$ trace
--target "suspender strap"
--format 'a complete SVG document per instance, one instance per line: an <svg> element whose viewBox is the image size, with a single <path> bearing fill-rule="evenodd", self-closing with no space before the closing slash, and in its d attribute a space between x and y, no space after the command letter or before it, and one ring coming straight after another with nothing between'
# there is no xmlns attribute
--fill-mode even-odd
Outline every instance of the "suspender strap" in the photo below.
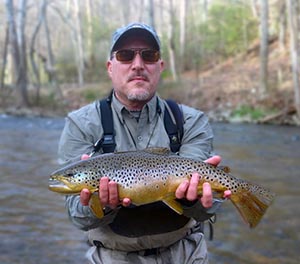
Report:
<svg viewBox="0 0 300 264"><path fill-rule="evenodd" d="M104 133L102 138L95 143L93 151L90 155L92 155L97 152L102 148L104 153L109 153L114 152L116 145L115 140L115 136L114 132L112 110L111 108L112 92L109 97L100 101L101 120ZM176 102L172 100L168 99L166 101L175 119L176 123L174 123L167 107L165 108L164 119L164 124L170 140L170 147L171 151L175 153L179 151L181 144L181 140L183 136L183 115L181 110Z"/></svg>
<svg viewBox="0 0 300 264"><path fill-rule="evenodd" d="M101 120L104 133L103 135L102 142L99 142L99 147L102 147L104 153L109 153L114 152L116 146L115 139L113 124L113 119L111 107L111 96L109 96L109 97L100 101Z"/></svg>
<svg viewBox="0 0 300 264"><path fill-rule="evenodd" d="M165 128L168 134L170 141L170 147L171 151L175 153L179 151L181 144L181 140L183 136L183 115L181 110L176 102L172 100L168 99L166 102L171 110L175 119L176 124L174 123L173 122L169 112L168 109L165 110L164 119Z"/></svg>

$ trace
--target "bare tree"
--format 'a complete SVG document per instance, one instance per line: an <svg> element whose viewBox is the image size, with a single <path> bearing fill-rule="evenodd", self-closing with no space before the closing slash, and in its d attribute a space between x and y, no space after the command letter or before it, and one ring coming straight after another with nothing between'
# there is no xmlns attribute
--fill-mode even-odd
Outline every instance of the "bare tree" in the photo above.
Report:
<svg viewBox="0 0 300 264"><path fill-rule="evenodd" d="M180 20L179 18L180 24L180 37L179 44L180 54L181 67L181 71L183 71L184 63L185 46L186 28L186 14L187 4L186 0L182 0L181 2L180 0Z"/></svg>
<svg viewBox="0 0 300 264"><path fill-rule="evenodd" d="M8 47L9 41L9 27L8 23L6 23L5 38L4 42L3 57L3 62L1 72L0 90L1 91L3 91L4 87L5 78L5 74L7 62Z"/></svg>
<svg viewBox="0 0 300 264"><path fill-rule="evenodd" d="M83 85L84 83L84 72L85 68L84 61L84 56L82 36L82 32L80 16L80 11L79 4L78 0L74 0L74 14L76 33L76 43L77 43L76 47L77 53L76 51L77 59L77 63L78 81L79 85Z"/></svg>
<svg viewBox="0 0 300 264"><path fill-rule="evenodd" d="M154 29L155 27L155 20L154 5L154 0L149 0L149 23Z"/></svg>
<svg viewBox="0 0 300 264"><path fill-rule="evenodd" d="M300 35L299 32L300 28L299 23L299 16L300 8L299 1L297 0L286 0L287 4L288 16L288 20L290 36L290 52L292 68L293 83L294 91L295 105L298 117L298 122L300 122L300 86L299 82L300 68L299 59L300 55L299 40Z"/></svg>
<svg viewBox="0 0 300 264"><path fill-rule="evenodd" d="M178 78L176 70L175 55L175 47L174 32L174 28L175 24L174 23L175 13L173 4L173 0L169 0L169 4L170 20L168 27L169 27L168 34L168 41L169 49L168 47L169 53L170 67L172 75L173 80L176 81L177 81Z"/></svg>
<svg viewBox="0 0 300 264"><path fill-rule="evenodd" d="M268 1L264 0L260 0L260 78L259 91L259 95L261 98L265 96L268 89L268 55L269 51L268 46L268 40L269 36L268 29Z"/></svg>
<svg viewBox="0 0 300 264"><path fill-rule="evenodd" d="M93 6L92 5L92 0L86 0L86 8L87 26L87 35L86 40L87 38L86 44L87 42L86 46L88 62L89 66L92 67L94 66L94 56L93 52L94 48L93 41L94 30L93 29L92 10Z"/></svg>
<svg viewBox="0 0 300 264"><path fill-rule="evenodd" d="M281 51L283 51L285 50L286 34L287 21L286 10L286 3L284 2L280 2L279 13L279 46Z"/></svg>
<svg viewBox="0 0 300 264"><path fill-rule="evenodd" d="M56 97L57 95L58 99L63 99L63 94L61 90L57 79L55 67L55 63L51 40L47 17L47 3L45 5L45 9L41 9L46 13L43 14L44 20L44 26L46 38L47 48L47 58L44 62L45 71L46 71L49 77L49 80L56 92ZM48 0L42 0L47 2Z"/></svg>
<svg viewBox="0 0 300 264"><path fill-rule="evenodd" d="M18 8L19 12L17 18L17 23L15 22L15 18L13 0L6 0L7 19L9 27L9 41L11 49L13 60L15 74L17 78L16 79L17 102L17 106L28 106L29 104L27 90L27 72L26 49L25 34L24 34L26 22L26 0L20 0Z"/></svg>
<svg viewBox="0 0 300 264"><path fill-rule="evenodd" d="M30 59L33 72L34 75L36 80L34 84L36 89L36 102L39 103L40 95L40 85L41 87L40 72L38 66L36 62L36 56L35 44L38 33L44 20L44 16L46 12L46 8L47 2L48 1L44 0L40 3L39 10L39 16L38 21L33 32L30 43Z"/></svg>

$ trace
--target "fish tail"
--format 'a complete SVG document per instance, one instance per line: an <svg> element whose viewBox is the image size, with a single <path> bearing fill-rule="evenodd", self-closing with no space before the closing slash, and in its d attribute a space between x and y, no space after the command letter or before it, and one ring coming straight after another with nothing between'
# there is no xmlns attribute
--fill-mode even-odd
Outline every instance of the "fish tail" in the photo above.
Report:
<svg viewBox="0 0 300 264"><path fill-rule="evenodd" d="M247 183L247 186L242 188L238 190L231 195L231 200L234 205L250 228L256 227L265 213L267 209L271 204L273 200L275 195L266 189L262 187L255 185L256 184Z"/></svg>

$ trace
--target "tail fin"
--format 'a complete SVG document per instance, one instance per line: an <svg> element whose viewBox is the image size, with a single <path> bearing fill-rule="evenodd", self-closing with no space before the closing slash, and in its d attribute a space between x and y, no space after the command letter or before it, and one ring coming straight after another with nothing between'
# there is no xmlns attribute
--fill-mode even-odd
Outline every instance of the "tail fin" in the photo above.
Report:
<svg viewBox="0 0 300 264"><path fill-rule="evenodd" d="M275 194L264 188L254 184L247 183L247 185L231 195L231 200L234 205L250 228L256 227L265 213L267 209L271 204L275 196Z"/></svg>

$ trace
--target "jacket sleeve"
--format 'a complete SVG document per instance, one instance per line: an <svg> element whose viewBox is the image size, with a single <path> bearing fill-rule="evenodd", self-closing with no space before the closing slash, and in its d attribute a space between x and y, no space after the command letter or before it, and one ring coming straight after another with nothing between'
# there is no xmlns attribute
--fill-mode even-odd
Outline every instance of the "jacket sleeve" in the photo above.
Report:
<svg viewBox="0 0 300 264"><path fill-rule="evenodd" d="M213 132L211 127L209 123L208 117L202 112L184 105L181 105L182 109L184 118L184 133L181 147L179 153L180 156L201 160L205 160L213 155ZM214 215L215 210L211 209L207 209L202 206L201 203L197 202L180 201L183 207L184 211L184 215L194 218L197 221L204 221L208 219ZM212 208L215 208L218 202L214 201Z"/></svg>
<svg viewBox="0 0 300 264"><path fill-rule="evenodd" d="M95 216L89 206L83 206L80 202L80 198L79 196L72 195L66 197L66 207L68 212L69 218L76 227L82 230L87 231L90 229L97 228L97 227L107 225L113 221L119 209L112 210L110 209L104 211L104 217L100 219Z"/></svg>
<svg viewBox="0 0 300 264"><path fill-rule="evenodd" d="M97 136L100 137L101 135L99 119L94 121L89 118L84 118L91 110L86 108L85 111L81 112L72 113L68 115L60 140L58 149L59 163L64 165L75 161L80 160L81 155L90 153L92 151L94 142L98 140ZM80 199L79 195L70 195L66 197L65 204L69 217L75 226L83 230L88 230L102 225L106 225L113 220L117 210L111 210L105 213L104 217L100 219L95 216L89 206L84 206L80 203Z"/></svg>
<svg viewBox="0 0 300 264"><path fill-rule="evenodd" d="M184 134L182 140L182 144L179 153L180 156L201 160L205 160L213 155L213 132L211 127L209 123L208 117L202 112L184 105L181 105L182 109L184 118Z"/></svg>

